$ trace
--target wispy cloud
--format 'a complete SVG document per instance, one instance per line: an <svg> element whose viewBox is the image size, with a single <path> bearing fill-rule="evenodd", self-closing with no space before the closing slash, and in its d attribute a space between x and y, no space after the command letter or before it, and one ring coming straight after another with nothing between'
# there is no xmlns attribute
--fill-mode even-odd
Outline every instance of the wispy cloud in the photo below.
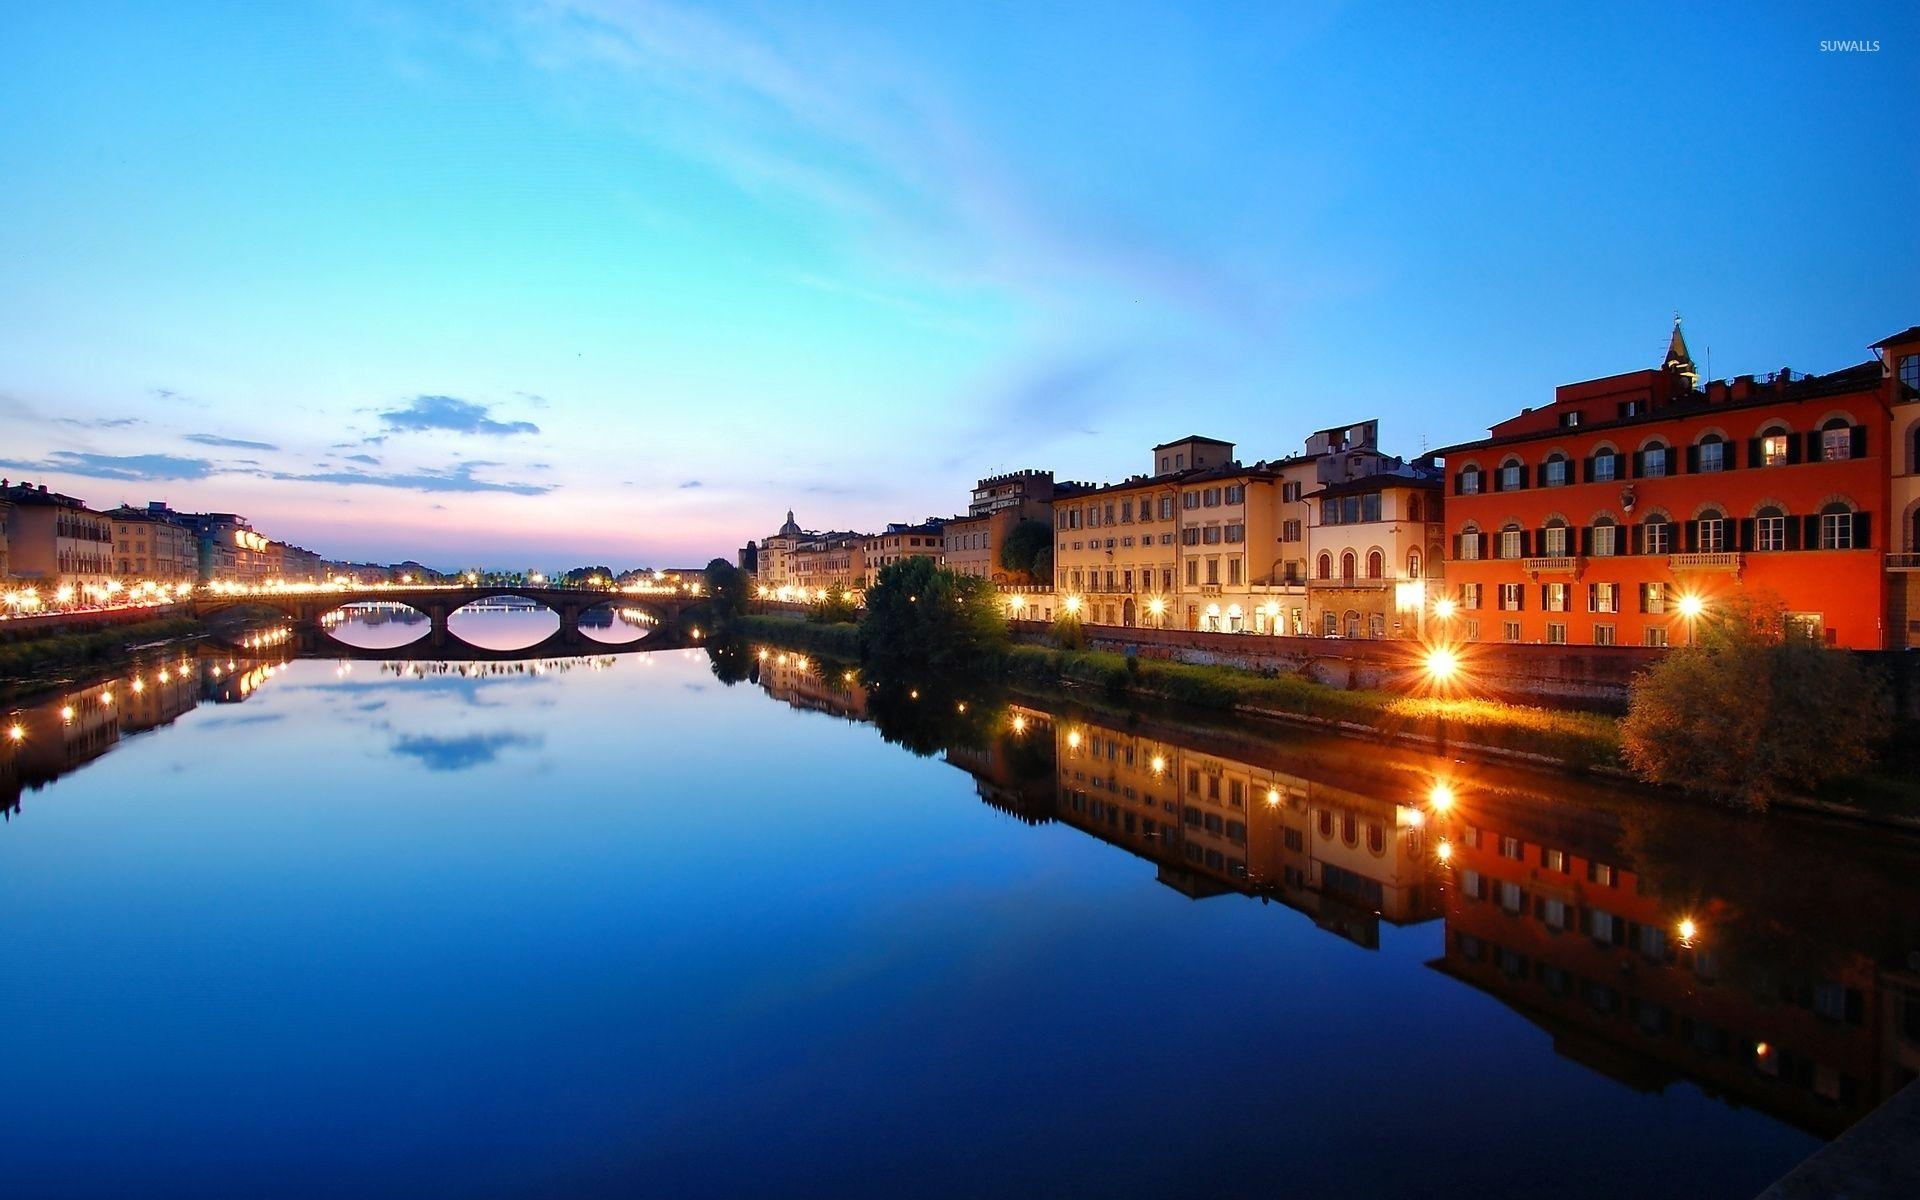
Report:
<svg viewBox="0 0 1920 1200"><path fill-rule="evenodd" d="M415 759L429 770L440 772L461 771L488 764L496 760L502 750L519 747L536 748L544 744L544 739L537 736L502 731L454 736L419 735L402 735L395 739L390 748L393 753Z"/></svg>
<svg viewBox="0 0 1920 1200"><path fill-rule="evenodd" d="M183 440L204 446L267 451L275 451L279 449L276 444L203 433L183 434Z"/></svg>
<svg viewBox="0 0 1920 1200"><path fill-rule="evenodd" d="M343 455L344 461L355 462L367 465L380 465L381 459L376 456L365 454Z"/></svg>
<svg viewBox="0 0 1920 1200"><path fill-rule="evenodd" d="M89 419L73 418L57 418L55 423L66 426L87 429L105 429L126 428L145 424L141 418L130 417L120 418L93 418Z"/></svg>
<svg viewBox="0 0 1920 1200"><path fill-rule="evenodd" d="M704 486L703 481L696 479L691 479L677 484L678 488L682 490L703 488Z"/></svg>
<svg viewBox="0 0 1920 1200"><path fill-rule="evenodd" d="M486 436L503 436L540 433L539 426L527 421L502 421L492 418L489 406L445 395L419 395L403 408L384 411L379 414L385 428L395 432L447 431Z"/></svg>
<svg viewBox="0 0 1920 1200"><path fill-rule="evenodd" d="M59 472L90 478L129 481L201 480L213 474L220 468L207 460L155 454L117 456L83 452L55 451L40 461L0 460L0 466L22 470Z"/></svg>
<svg viewBox="0 0 1920 1200"><path fill-rule="evenodd" d="M373 472L358 470L268 473L266 477L276 480L309 483L373 486L431 493L505 493L528 496L544 495L554 490L556 485L515 482L498 482L474 477L474 472L481 468L497 467L503 464L481 461L467 461L445 469L423 468L411 471Z"/></svg>

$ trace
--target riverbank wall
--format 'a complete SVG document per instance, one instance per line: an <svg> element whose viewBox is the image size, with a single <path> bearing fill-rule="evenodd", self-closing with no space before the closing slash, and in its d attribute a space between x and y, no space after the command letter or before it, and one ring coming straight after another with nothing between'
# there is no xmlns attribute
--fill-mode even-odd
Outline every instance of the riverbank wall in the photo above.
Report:
<svg viewBox="0 0 1920 1200"><path fill-rule="evenodd" d="M12 616L0 621L0 644L20 643L45 638L193 616L193 605L188 600L167 604Z"/></svg>

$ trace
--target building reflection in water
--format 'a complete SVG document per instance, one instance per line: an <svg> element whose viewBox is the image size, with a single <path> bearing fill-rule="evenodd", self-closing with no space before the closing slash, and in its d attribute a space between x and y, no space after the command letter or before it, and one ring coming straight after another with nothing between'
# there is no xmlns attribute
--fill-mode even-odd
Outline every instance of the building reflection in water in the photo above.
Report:
<svg viewBox="0 0 1920 1200"><path fill-rule="evenodd" d="M1656 797L1609 792L1577 781L1478 767L1436 785L1433 762L1364 743L1201 727L1003 703L983 739L958 735L981 724L959 718L942 758L972 776L982 801L1029 824L1061 822L1151 863L1160 883L1197 900L1233 892L1298 909L1322 929L1365 947L1378 947L1381 926L1441 921L1442 953L1428 965L1499 1000L1550 1034L1558 1053L1641 1091L1683 1081L1826 1138L1835 1135L1920 1074L1920 846L1870 834L1833 832L1785 818L1755 821ZM875 715L874 697L846 667L772 649L754 652L752 676L773 698L859 722Z"/></svg>

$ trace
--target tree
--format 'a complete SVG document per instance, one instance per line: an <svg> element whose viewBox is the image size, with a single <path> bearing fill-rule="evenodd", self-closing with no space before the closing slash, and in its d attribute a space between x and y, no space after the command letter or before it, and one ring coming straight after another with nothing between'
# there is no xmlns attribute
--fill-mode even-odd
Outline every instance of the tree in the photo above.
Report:
<svg viewBox="0 0 1920 1200"><path fill-rule="evenodd" d="M569 569L560 576L559 582L568 586L585 586L597 580L602 583L614 581L615 574L609 566L599 566L582 566Z"/></svg>
<svg viewBox="0 0 1920 1200"><path fill-rule="evenodd" d="M1634 682L1628 714L1621 724L1622 749L1629 766L1644 779L1758 809L1781 797L1805 792L1867 764L1890 729L1890 708L1883 682L1849 652L1827 650L1805 638L1786 638L1783 608L1768 599L1738 597L1702 621L1696 644L1677 649Z"/></svg>
<svg viewBox="0 0 1920 1200"><path fill-rule="evenodd" d="M1033 519L1019 521L1008 533L1001 546L1000 564L1018 583L1035 584L1051 578L1052 529L1047 522ZM1044 565L1038 561L1043 553L1045 557Z"/></svg>
<svg viewBox="0 0 1920 1200"><path fill-rule="evenodd" d="M884 678L922 678L974 673L997 657L1009 641L1006 622L997 591L989 581L944 570L927 557L913 557L885 566L866 595L866 616L859 629L864 662Z"/></svg>
<svg viewBox="0 0 1920 1200"><path fill-rule="evenodd" d="M704 587L711 600L711 607L716 619L723 622L729 617L744 614L748 609L752 597L753 581L745 572L723 558L715 558L708 563L704 572Z"/></svg>

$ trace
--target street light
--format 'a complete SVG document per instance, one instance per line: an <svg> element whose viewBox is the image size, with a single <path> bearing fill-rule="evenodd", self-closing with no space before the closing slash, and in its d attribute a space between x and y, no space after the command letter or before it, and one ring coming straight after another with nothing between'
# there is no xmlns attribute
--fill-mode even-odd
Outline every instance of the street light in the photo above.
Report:
<svg viewBox="0 0 1920 1200"><path fill-rule="evenodd" d="M1695 630L1697 619L1704 611L1706 606L1703 598L1698 594L1690 592L1680 595L1678 602L1678 611L1687 623L1689 646L1695 643Z"/></svg>

